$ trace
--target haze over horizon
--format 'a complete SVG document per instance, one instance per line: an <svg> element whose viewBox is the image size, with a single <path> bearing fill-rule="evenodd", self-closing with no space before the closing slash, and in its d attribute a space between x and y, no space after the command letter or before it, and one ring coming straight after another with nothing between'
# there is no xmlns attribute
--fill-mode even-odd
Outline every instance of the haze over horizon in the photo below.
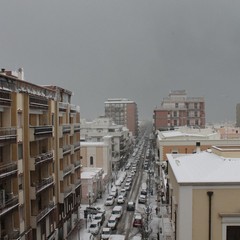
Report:
<svg viewBox="0 0 240 240"><path fill-rule="evenodd" d="M1 10L0 20L2 24L0 43L1 52L0 67L9 70L16 70L20 67L24 67L25 79L38 85L55 85L66 88L74 93L72 104L80 105L82 118L92 119L104 114L104 102L109 98L127 98L136 102L138 106L139 119L152 119L154 107L159 106L163 98L168 96L169 91L185 89L189 97L204 97L206 106L206 122L214 122L235 121L236 104L240 102L239 96L240 56L240 32L239 27L240 17L239 12L240 2L235 0L231 1L219 0L185 0L181 1L173 0L155 0L149 1L141 0L121 1L111 0L65 1L61 0L45 1L14 0L1 2Z"/></svg>

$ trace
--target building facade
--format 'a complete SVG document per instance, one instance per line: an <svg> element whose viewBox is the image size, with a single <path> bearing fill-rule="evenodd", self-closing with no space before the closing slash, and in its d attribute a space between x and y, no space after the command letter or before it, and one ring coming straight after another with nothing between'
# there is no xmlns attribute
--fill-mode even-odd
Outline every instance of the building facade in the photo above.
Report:
<svg viewBox="0 0 240 240"><path fill-rule="evenodd" d="M116 125L111 118L100 117L91 122L87 122L87 121L81 118L81 142L102 142L104 137L111 136L112 144L112 169L113 171L117 170L122 167L125 162L132 151L133 147L133 138L131 134L127 128L121 125Z"/></svg>
<svg viewBox="0 0 240 240"><path fill-rule="evenodd" d="M240 127L240 104L239 102L236 106L236 127Z"/></svg>
<svg viewBox="0 0 240 240"><path fill-rule="evenodd" d="M195 154L182 155L172 154L168 154L168 192L167 197L172 220L172 226L175 232L175 240L198 240L205 239L220 240L240 239L240 216L239 209L240 187L240 178L238 173L240 169L240 150L239 146L223 146L219 147L213 147L209 150Z"/></svg>
<svg viewBox="0 0 240 240"><path fill-rule="evenodd" d="M104 103L105 105L105 116L109 118L112 118L115 123L115 124L120 125L126 126L132 134L133 136L137 137L138 135L138 113L137 104L133 101L123 98L112 98L114 99L109 99Z"/></svg>
<svg viewBox="0 0 240 240"><path fill-rule="evenodd" d="M78 107L71 104L71 92L57 87L44 86L39 86L26 81L11 73L3 70L0 74L0 93L1 97L0 106L1 123L0 170L0 216L1 220L0 233L1 239L65 239L67 235L74 227L74 221L78 216L78 210L80 205L81 193L80 162L80 111Z"/></svg>
<svg viewBox="0 0 240 240"><path fill-rule="evenodd" d="M153 114L154 128L156 130L162 129L162 130L176 127L181 126L193 126L201 128L205 128L205 102L203 97L187 97L186 90L180 90L176 91L171 91L168 97L163 99L160 107L156 107Z"/></svg>

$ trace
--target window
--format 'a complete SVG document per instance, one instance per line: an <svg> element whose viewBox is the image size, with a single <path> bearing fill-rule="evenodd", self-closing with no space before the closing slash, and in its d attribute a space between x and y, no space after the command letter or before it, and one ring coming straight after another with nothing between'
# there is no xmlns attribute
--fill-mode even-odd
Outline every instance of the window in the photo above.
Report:
<svg viewBox="0 0 240 240"><path fill-rule="evenodd" d="M90 165L93 165L93 157L91 155L90 160Z"/></svg>
<svg viewBox="0 0 240 240"><path fill-rule="evenodd" d="M240 239L240 226L233 226L235 225L231 226L232 225L228 226L227 227L227 236L226 240L233 240Z"/></svg>
<svg viewBox="0 0 240 240"><path fill-rule="evenodd" d="M175 103L175 108L178 108L179 105L177 104L179 103Z"/></svg>
<svg viewBox="0 0 240 240"><path fill-rule="evenodd" d="M222 226L223 240L235 240L240 239L240 215L238 214L220 214L220 215L222 218Z"/></svg>

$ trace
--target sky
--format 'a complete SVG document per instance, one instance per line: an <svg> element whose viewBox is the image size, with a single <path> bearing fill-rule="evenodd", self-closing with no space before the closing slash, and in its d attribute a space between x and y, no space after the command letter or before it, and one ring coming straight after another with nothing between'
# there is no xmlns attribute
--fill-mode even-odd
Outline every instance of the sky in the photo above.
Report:
<svg viewBox="0 0 240 240"><path fill-rule="evenodd" d="M40 85L55 85L73 91L72 103L80 106L81 118L94 119L104 114L104 102L109 98L127 98L137 103L140 120L152 119L153 111L172 90L186 90L188 97L204 97L206 106L206 122L216 122L235 121L236 104L240 102L239 95L240 83L239 79L240 73L240 0L93 0L43 0L39 1L25 0L13 0L9 1L1 1L0 60L0 67L9 70L16 70L21 67L24 69L25 80Z"/></svg>

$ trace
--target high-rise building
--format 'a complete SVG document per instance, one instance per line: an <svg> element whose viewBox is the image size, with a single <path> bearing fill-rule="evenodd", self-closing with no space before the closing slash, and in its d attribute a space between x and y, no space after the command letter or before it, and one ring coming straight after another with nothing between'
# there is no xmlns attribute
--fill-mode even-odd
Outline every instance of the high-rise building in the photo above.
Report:
<svg viewBox="0 0 240 240"><path fill-rule="evenodd" d="M138 136L138 113L137 104L133 101L123 98L112 98L114 99L109 99L104 103L105 105L105 116L113 119L114 122L119 125L123 125L125 126L131 131L133 136Z"/></svg>
<svg viewBox="0 0 240 240"><path fill-rule="evenodd" d="M40 239L66 239L67 235L73 230L78 215L81 197L80 154L80 111L79 107L71 104L71 97L72 93L68 90L53 86L40 86L24 81L21 77L24 75L22 70L15 74L3 69L0 73L0 139L1 143L0 148L0 217L1 221L0 230L0 239L19 239L23 240Z"/></svg>
<svg viewBox="0 0 240 240"><path fill-rule="evenodd" d="M155 130L161 129L162 130L180 126L192 126L201 128L205 128L205 102L203 97L187 97L186 90L178 90L176 91L171 91L168 97L163 99L161 106L156 108L153 115L154 125Z"/></svg>

